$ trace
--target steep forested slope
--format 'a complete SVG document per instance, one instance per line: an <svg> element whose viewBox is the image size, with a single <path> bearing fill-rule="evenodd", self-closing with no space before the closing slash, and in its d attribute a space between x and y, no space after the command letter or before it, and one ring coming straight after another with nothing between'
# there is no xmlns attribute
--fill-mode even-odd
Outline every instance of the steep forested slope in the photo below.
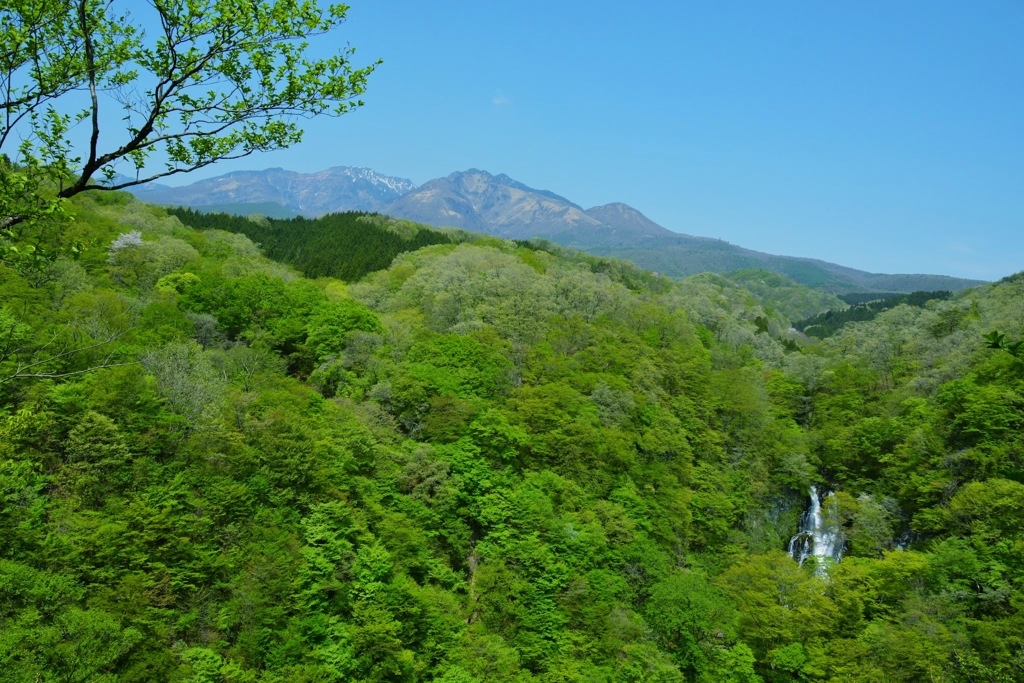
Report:
<svg viewBox="0 0 1024 683"><path fill-rule="evenodd" d="M79 199L61 240L83 244L79 260L8 261L0 273L0 680L247 681L1010 681L1024 675L1023 363L1004 351L986 349L979 335L997 327L1015 340L1023 336L1024 281L1015 278L918 309L899 307L801 351L783 337L782 321L729 279L703 275L678 284L619 263L548 246L469 236L399 254L387 268L348 283L327 276L312 280L265 258L246 236L217 229L192 230L161 210L117 196ZM824 506L846 539L847 555L835 566L798 565L785 552L812 483L837 490ZM318 244L326 260L344 262L347 253Z"/></svg>
<svg viewBox="0 0 1024 683"><path fill-rule="evenodd" d="M795 321L831 310L844 307L843 300L833 294L812 289L771 271L754 269L736 271L725 274L731 281L750 291L770 308L776 311L786 320Z"/></svg>

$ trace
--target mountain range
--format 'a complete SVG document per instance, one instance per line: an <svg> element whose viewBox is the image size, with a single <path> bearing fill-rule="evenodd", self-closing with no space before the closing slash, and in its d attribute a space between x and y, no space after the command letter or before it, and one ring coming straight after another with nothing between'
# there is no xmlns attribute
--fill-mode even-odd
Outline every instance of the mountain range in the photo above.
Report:
<svg viewBox="0 0 1024 683"><path fill-rule="evenodd" d="M384 175L367 168L335 167L314 173L299 173L278 168L255 171L237 171L177 187L155 184L141 186L133 191L139 198L152 203L170 205L182 205L212 210L221 208L229 213L262 213L276 217L315 216L342 211L381 212L392 202L415 189L416 185L411 180Z"/></svg>
<svg viewBox="0 0 1024 683"><path fill-rule="evenodd" d="M306 175L278 168L256 171L238 171L179 187L152 185L136 188L135 195L147 202L240 214L260 213L274 217L313 216L342 211L376 212L440 227L453 227L514 239L541 238L599 255L627 259L644 268L673 277L683 277L702 272L724 273L751 268L773 271L812 288L835 293L960 290L983 282L941 275L871 273L816 259L775 255L748 249L714 238L689 235L666 229L624 203L612 203L587 209L556 193L527 186L503 174L495 175L475 168L428 181L418 186L408 179L388 176L367 168L337 167Z"/></svg>

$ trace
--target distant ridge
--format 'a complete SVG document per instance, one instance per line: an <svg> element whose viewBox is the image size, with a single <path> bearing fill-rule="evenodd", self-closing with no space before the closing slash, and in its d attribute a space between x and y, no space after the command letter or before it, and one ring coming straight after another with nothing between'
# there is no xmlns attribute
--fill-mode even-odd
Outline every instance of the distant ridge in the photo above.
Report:
<svg viewBox="0 0 1024 683"><path fill-rule="evenodd" d="M552 192L533 189L502 174L496 176L474 168L427 182L385 208L385 213L436 226L453 226L509 238L525 239L539 237L596 254L629 260L641 267L677 278L704 272L727 273L738 270L763 269L779 273L803 285L831 293L881 291L958 290L978 285L984 282L939 275L874 274L815 259L773 255L740 247L719 239L681 234L662 227L625 203L613 203L586 209Z"/></svg>
<svg viewBox="0 0 1024 683"><path fill-rule="evenodd" d="M376 212L394 200L416 187L413 182L407 179L383 175L371 169L341 166L314 173L298 173L278 168L256 171L237 171L180 187L160 187L135 191L139 198L152 203L187 206L195 208L222 207L238 204L276 204L292 215L315 216L347 210Z"/></svg>
<svg viewBox="0 0 1024 683"><path fill-rule="evenodd" d="M684 277L703 272L728 273L736 270L763 269L778 273L808 287L836 294L859 292L878 292L903 293L944 290L956 291L984 284L984 281L929 274L882 274L866 272L817 259L774 255L743 248L721 240L677 234L668 238L651 240L643 244L591 245L585 249L595 254L630 260L642 267L673 277Z"/></svg>
<svg viewBox="0 0 1024 683"><path fill-rule="evenodd" d="M417 186L407 179L380 174L370 169L340 166L315 173L302 174L277 168L260 171L234 172L181 187L151 186L135 189L135 194L144 201L240 214L259 213L282 217L296 215L313 216L346 211L378 212L438 227L454 227L515 239L541 238L599 255L629 260L641 267L673 277L684 277L703 272L726 273L738 270L761 269L781 274L803 285L834 294L873 292L954 291L978 285L984 281L925 274L879 274L866 272L816 259L775 255L751 250L714 238L689 235L665 229L629 205L615 202L587 209L552 191L532 188L503 174L494 175L478 168L452 173Z"/></svg>

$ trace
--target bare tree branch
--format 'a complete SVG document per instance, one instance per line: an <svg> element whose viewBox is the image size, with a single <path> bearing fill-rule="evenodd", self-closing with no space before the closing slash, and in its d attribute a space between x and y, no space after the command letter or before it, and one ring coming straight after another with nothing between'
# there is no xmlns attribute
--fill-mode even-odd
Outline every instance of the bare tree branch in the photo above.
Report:
<svg viewBox="0 0 1024 683"><path fill-rule="evenodd" d="M113 345L134 329L138 320L138 312L131 307L127 312L129 317L125 324L107 332L101 339L79 346L74 344L77 328L75 324L69 323L57 328L43 343L19 343L15 341L19 330L25 330L27 326L14 322L9 323L5 334L6 338L0 346L0 363L13 363L13 367L0 372L0 384L22 378L61 377L82 374L100 369L131 364L138 361L125 362L116 360L119 349ZM74 370L43 370L46 366L81 358L98 349L106 349L105 354L101 360L89 363L88 367Z"/></svg>

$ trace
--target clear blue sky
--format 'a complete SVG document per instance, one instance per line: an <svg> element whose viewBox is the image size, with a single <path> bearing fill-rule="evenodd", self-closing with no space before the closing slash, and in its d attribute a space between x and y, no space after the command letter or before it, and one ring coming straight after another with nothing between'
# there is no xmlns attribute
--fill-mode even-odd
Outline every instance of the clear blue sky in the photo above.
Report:
<svg viewBox="0 0 1024 683"><path fill-rule="evenodd" d="M325 40L355 45L362 60L385 59L371 79L364 108L344 117L311 122L301 147L208 169L207 177L239 168L283 167L304 172L339 165L364 166L419 182L476 166L560 194L586 207L623 200L671 230L712 237L768 252L819 258L874 272L927 272L993 279L1024 269L1024 3L1017 0L962 2L687 2L521 1L516 3L403 0L353 0L347 25Z"/></svg>

